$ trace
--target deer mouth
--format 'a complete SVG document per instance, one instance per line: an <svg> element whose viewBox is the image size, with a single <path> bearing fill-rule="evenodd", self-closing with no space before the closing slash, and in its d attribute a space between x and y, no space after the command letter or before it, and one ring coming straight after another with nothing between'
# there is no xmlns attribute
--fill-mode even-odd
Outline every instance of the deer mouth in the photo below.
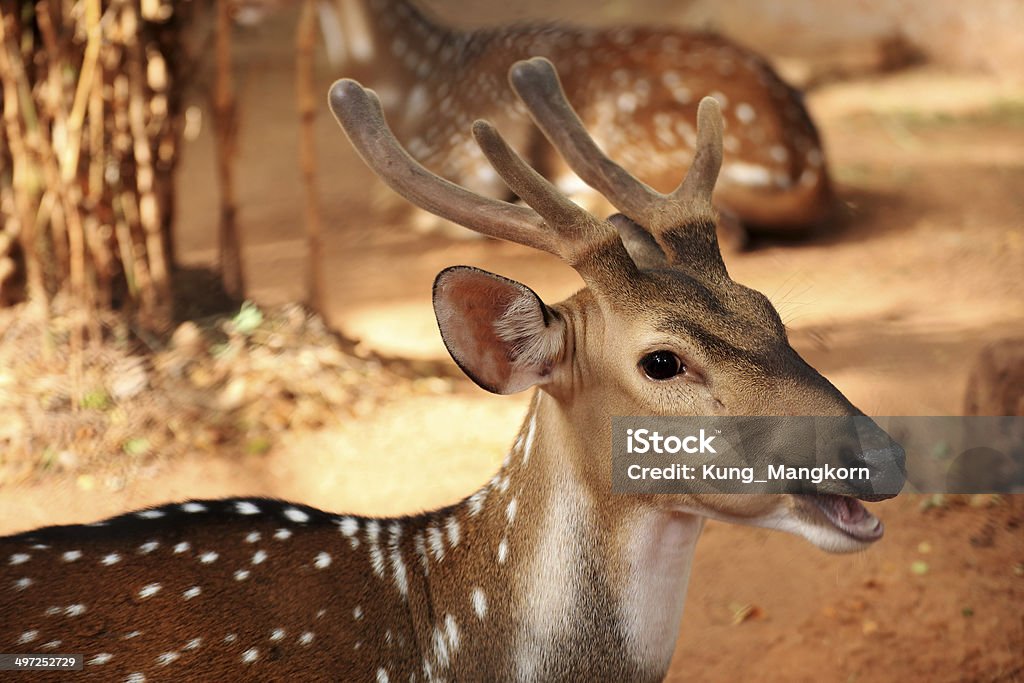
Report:
<svg viewBox="0 0 1024 683"><path fill-rule="evenodd" d="M866 542L873 542L881 538L884 532L884 527L881 521L865 508L863 504L855 498L831 494L809 494L802 496L807 500L822 514L831 525L846 535L859 541Z"/></svg>

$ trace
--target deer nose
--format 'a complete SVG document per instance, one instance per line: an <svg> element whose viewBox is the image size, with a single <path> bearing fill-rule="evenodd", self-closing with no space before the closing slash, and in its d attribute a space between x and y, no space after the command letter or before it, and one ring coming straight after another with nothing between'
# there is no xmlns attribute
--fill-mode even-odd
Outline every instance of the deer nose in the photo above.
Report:
<svg viewBox="0 0 1024 683"><path fill-rule="evenodd" d="M875 502L895 497L903 487L906 477L904 448L892 440L890 445L884 448L869 449L863 452L862 460L871 472L871 486L875 489L875 493L865 493L858 496L862 501Z"/></svg>
<svg viewBox="0 0 1024 683"><path fill-rule="evenodd" d="M883 430L870 418L864 416L854 418L856 433L860 445L858 461L860 465L868 467L870 474L865 491L858 492L857 497L866 501L878 501L894 497L902 488L906 479L905 452L902 446Z"/></svg>

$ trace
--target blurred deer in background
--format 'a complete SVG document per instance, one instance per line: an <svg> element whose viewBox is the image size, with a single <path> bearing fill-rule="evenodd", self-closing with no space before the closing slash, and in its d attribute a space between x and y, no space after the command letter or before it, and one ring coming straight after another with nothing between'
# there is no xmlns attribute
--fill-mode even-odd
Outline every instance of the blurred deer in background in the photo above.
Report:
<svg viewBox="0 0 1024 683"><path fill-rule="evenodd" d="M761 57L719 36L665 27L632 27L592 28L554 23L530 23L462 31L437 21L408 0L332 0L321 22L345 61L340 73L376 90L397 136L417 160L444 177L486 196L508 198L508 192L476 146L469 132L472 121L482 117L494 122L535 168L579 204L604 213L608 205L564 164L533 124L505 81L509 65L520 59L543 55L556 65L569 100L598 144L654 190L671 189L679 169L690 164L697 140L692 121L703 96L714 96L723 111L725 160L714 200L726 224L740 223L750 230L801 235L827 219L833 197L819 137L797 91L786 84Z"/></svg>
<svg viewBox="0 0 1024 683"><path fill-rule="evenodd" d="M854 406L791 348L778 315L764 296L731 280L718 249L711 196L722 159L722 131L717 102L708 97L699 105L695 159L681 184L668 194L655 193L601 153L565 100L550 62L534 59L512 67L514 88L565 159L623 212L605 221L588 213L529 167L490 123L477 121L472 130L484 156L525 206L477 195L442 179L416 163L393 137L377 96L348 79L331 87L331 107L361 157L391 188L418 206L476 231L554 254L579 273L587 287L552 307L521 283L471 267L448 267L435 280L434 307L444 343L461 368L481 387L500 395L538 388L509 456L489 483L454 505L407 517L380 518L339 515L276 500L236 499L186 502L140 511L85 526L50 527L0 539L0 651L85 654L84 672L35 672L31 680L377 681L662 681L678 636L691 562L705 518L789 531L835 553L863 549L883 536L882 523L858 501L886 499L867 482L828 482L813 493L787 495L731 494L614 495L611 490L611 419L613 415L861 415ZM873 424L870 442L837 443L845 461L902 483L903 451ZM782 444L783 461L801 449ZM764 433L767 443L784 435Z"/></svg>

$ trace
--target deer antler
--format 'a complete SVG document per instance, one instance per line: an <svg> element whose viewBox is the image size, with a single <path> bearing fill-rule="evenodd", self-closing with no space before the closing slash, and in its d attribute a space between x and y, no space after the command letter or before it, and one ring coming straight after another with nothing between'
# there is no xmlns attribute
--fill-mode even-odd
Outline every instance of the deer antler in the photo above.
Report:
<svg viewBox="0 0 1024 683"><path fill-rule="evenodd" d="M585 129L582 122L566 98L554 66L546 58L536 57L515 63L509 73L510 84L527 107L532 118L580 178L596 189L627 217L650 232L675 263L692 254L695 237L704 256L714 256L718 251L715 233L715 216L711 198L722 160L722 121L718 102L707 96L699 103L697 145L693 161L682 183L671 194L663 194L646 185L605 155Z"/></svg>
<svg viewBox="0 0 1024 683"><path fill-rule="evenodd" d="M489 123L480 120L474 124L473 132L485 156L514 193L523 199L530 208L480 196L442 178L423 167L406 152L387 125L381 104L376 94L350 79L342 79L331 87L329 98L331 110L365 163L394 190L414 204L434 214L483 234L543 250L560 257L576 269L588 281L608 275L607 259L611 258L628 271L635 268L612 225L596 218L569 200L520 158ZM601 252L606 263L604 267L591 267L595 252Z"/></svg>

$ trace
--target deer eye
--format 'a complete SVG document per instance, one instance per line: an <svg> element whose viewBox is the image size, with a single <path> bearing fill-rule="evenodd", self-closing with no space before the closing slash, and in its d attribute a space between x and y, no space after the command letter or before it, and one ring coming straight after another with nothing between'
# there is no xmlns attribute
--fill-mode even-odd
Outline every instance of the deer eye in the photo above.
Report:
<svg viewBox="0 0 1024 683"><path fill-rule="evenodd" d="M639 365L647 377L653 380L666 380L686 372L686 367L677 355L667 350L658 350L645 355L640 361Z"/></svg>

